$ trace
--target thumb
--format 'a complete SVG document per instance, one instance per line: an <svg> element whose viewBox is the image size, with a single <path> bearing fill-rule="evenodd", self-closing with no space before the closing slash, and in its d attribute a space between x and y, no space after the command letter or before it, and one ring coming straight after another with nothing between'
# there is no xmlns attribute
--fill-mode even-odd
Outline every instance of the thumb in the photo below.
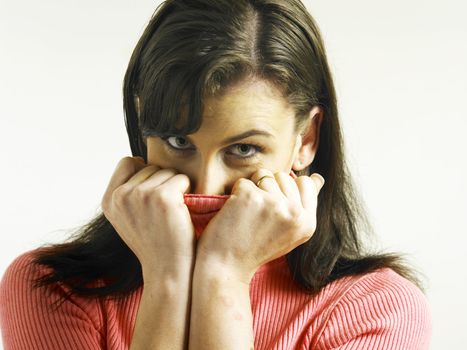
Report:
<svg viewBox="0 0 467 350"><path fill-rule="evenodd" d="M145 161L143 157L141 156L135 156L137 157L132 157L143 162L144 164L145 162Z"/></svg>
<svg viewBox="0 0 467 350"><path fill-rule="evenodd" d="M313 174L309 176L312 178L315 183L317 190L318 194L319 193L325 182L324 178L319 174L317 173L313 173Z"/></svg>

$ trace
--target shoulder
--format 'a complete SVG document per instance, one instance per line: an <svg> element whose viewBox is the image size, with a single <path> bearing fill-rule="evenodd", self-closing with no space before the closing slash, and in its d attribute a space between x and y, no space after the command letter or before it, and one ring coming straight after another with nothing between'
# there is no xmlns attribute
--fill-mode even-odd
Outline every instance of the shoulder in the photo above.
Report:
<svg viewBox="0 0 467 350"><path fill-rule="evenodd" d="M404 302L413 305L422 304L427 307L427 301L425 295L416 285L393 270L389 268L382 268L375 271L359 276L351 276L346 283L348 287L346 292L340 299L339 305L343 305L347 303L352 303L360 299L365 299L371 296L377 295L381 297L377 299L371 299L372 304L380 304L380 306L388 308ZM391 305L387 305L389 301Z"/></svg>
<svg viewBox="0 0 467 350"><path fill-rule="evenodd" d="M49 267L37 264L34 261L36 257L36 253L40 252L40 248L27 251L19 255L9 264L2 277L0 284L0 296L11 291L24 289L31 290L34 283L37 279L44 276L52 271ZM58 287L62 285L56 284L55 287Z"/></svg>
<svg viewBox="0 0 467 350"><path fill-rule="evenodd" d="M84 348L95 349L101 340L103 320L98 301L77 296L72 296L67 300L63 301L63 297L68 290L61 283L55 283L42 287L35 287L34 281L50 272L50 268L33 263L37 249L23 253L15 258L10 264L3 275L0 284L0 323L4 344L12 349L29 347L25 344L36 344L38 349L50 349L61 348L59 344L68 344L67 349Z"/></svg>
<svg viewBox="0 0 467 350"><path fill-rule="evenodd" d="M0 286L3 293L7 291L12 287L16 287L21 284L25 282L32 282L32 280L41 276L47 273L48 268L33 264L34 254L37 250L31 250L17 256L9 265L5 271L2 278Z"/></svg>
<svg viewBox="0 0 467 350"><path fill-rule="evenodd" d="M320 331L319 342L323 348L335 348L351 342L362 345L366 341L373 346L368 348L380 349L373 344L382 343L381 349L391 343L391 349L427 349L431 334L431 314L427 298L416 285L389 268L383 268L361 276L346 277L340 284L341 293L325 319L324 326Z"/></svg>
<svg viewBox="0 0 467 350"><path fill-rule="evenodd" d="M69 292L69 287L60 282L52 283L46 286L36 287L36 281L40 278L52 272L52 268L35 263L35 259L41 248L37 248L23 253L16 257L9 265L5 271L0 282L0 299L13 302L27 302L27 298L33 296L40 297L42 302L47 301L56 301L62 297L65 293ZM73 295L71 297L75 303L84 303L91 302L93 300ZM23 293L20 298L19 292Z"/></svg>

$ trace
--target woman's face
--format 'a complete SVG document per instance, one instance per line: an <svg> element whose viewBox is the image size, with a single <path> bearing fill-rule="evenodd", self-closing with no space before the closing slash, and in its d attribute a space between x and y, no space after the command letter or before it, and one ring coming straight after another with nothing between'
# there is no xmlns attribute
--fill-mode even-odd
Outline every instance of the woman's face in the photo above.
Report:
<svg viewBox="0 0 467 350"><path fill-rule="evenodd" d="M298 133L294 133L294 113L292 109L273 86L263 81L252 81L231 87L220 97L205 99L201 128L194 134L171 136L165 139L153 136L147 138L148 164L152 164L165 168L173 168L189 177L191 186L190 193L213 195L229 195L237 178L250 178L259 168L266 168L274 173L281 171L289 173L302 145L302 136Z"/></svg>

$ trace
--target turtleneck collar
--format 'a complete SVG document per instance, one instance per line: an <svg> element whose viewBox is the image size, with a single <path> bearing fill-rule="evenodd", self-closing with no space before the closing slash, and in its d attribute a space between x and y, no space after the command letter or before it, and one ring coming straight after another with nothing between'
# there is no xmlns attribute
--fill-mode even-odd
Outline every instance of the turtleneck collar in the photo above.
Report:
<svg viewBox="0 0 467 350"><path fill-rule="evenodd" d="M195 230L196 238L199 239L206 226L207 226L212 217L220 210L230 195L215 195L193 194L184 194L184 200L189 210L190 214ZM289 175L295 179L297 178L296 174L291 169Z"/></svg>

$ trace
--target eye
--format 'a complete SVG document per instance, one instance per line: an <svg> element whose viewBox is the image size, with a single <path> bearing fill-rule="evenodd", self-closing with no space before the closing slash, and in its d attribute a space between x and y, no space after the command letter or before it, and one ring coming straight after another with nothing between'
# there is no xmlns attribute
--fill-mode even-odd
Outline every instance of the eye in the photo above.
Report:
<svg viewBox="0 0 467 350"><path fill-rule="evenodd" d="M186 146L191 144L188 141L182 137L178 136L168 136L164 137L161 137L172 150L180 151L184 151L189 149L190 148L185 148ZM175 143L170 142L171 139L176 141L175 142Z"/></svg>
<svg viewBox="0 0 467 350"><path fill-rule="evenodd" d="M241 161L246 161L254 158L260 154L264 150L262 146L256 145L254 144L241 143L230 146L226 152L227 155L232 157L236 160ZM187 155L196 148L183 136L173 135L171 136L160 136L161 139L164 140L165 144L170 152L177 152L178 155Z"/></svg>
<svg viewBox="0 0 467 350"><path fill-rule="evenodd" d="M232 146L233 150L239 150L239 153L235 154L235 153L233 154L239 158L244 159L246 159L251 158L256 156L264 150L261 146L252 144L237 144Z"/></svg>

